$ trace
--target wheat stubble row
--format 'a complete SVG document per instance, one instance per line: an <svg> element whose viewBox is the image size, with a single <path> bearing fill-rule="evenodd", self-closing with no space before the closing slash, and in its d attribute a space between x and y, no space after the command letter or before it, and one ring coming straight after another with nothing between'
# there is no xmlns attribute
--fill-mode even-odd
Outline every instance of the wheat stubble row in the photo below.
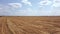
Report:
<svg viewBox="0 0 60 34"><path fill-rule="evenodd" d="M0 17L0 34L60 34L60 17Z"/></svg>

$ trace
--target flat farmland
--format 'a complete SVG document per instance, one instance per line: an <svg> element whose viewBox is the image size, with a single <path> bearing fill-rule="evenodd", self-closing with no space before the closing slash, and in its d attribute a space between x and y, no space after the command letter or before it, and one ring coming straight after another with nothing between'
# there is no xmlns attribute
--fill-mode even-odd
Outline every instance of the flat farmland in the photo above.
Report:
<svg viewBox="0 0 60 34"><path fill-rule="evenodd" d="M55 17L51 16L52 17L45 16L47 17L43 16L45 17L27 17L21 16L23 17L0 17L0 34L60 34L60 17L56 17L55 15Z"/></svg>

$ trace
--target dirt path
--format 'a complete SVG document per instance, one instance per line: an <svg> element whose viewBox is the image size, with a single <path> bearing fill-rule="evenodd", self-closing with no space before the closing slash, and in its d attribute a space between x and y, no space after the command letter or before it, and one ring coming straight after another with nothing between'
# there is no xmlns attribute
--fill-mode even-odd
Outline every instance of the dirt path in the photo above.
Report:
<svg viewBox="0 0 60 34"><path fill-rule="evenodd" d="M7 22L4 20L6 20L5 17L0 17L0 34L4 34L2 33L3 31L3 23Z"/></svg>

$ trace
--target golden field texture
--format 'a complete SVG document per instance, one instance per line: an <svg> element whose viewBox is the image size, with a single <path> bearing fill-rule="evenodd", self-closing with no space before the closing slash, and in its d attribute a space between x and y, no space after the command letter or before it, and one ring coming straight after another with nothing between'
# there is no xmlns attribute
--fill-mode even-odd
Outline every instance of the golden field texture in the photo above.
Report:
<svg viewBox="0 0 60 34"><path fill-rule="evenodd" d="M0 17L0 34L60 34L60 17L52 17L54 16L50 17L46 16L48 17Z"/></svg>

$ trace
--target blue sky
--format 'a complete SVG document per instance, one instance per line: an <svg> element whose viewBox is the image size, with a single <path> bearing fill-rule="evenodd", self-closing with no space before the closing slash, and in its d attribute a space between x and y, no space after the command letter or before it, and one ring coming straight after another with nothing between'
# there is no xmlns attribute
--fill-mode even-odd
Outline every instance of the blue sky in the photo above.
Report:
<svg viewBox="0 0 60 34"><path fill-rule="evenodd" d="M0 0L0 16L60 16L60 0Z"/></svg>

